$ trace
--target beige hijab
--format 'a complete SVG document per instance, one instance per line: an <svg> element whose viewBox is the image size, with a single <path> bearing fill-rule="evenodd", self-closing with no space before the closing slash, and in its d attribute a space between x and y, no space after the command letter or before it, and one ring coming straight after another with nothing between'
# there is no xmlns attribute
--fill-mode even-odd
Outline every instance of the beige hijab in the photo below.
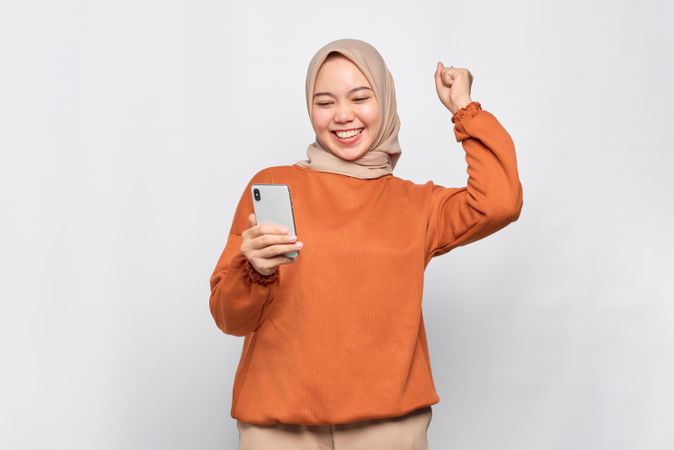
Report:
<svg viewBox="0 0 674 450"><path fill-rule="evenodd" d="M362 179L371 179L391 174L402 152L398 142L398 134L400 123L397 111L394 82L392 76L379 52L369 43L355 39L341 39L329 43L317 51L310 63L308 68L305 87L307 107L310 119L315 80L322 63L331 52L336 51L348 58L362 71L373 89L380 108L381 121L379 130L369 150L361 158L351 161L342 159L320 144L317 136L307 149L308 160L298 161L294 164L316 170L343 174Z"/></svg>

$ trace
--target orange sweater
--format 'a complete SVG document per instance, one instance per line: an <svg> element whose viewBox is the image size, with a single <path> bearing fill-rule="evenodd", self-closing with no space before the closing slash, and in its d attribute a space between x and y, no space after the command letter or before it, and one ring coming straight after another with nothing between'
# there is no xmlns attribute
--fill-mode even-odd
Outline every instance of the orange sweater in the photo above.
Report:
<svg viewBox="0 0 674 450"><path fill-rule="evenodd" d="M296 166L273 166L257 172L243 190L225 247L210 278L210 311L218 327L226 334L245 337L233 388L231 416L245 422L260 424L286 423L315 425L344 423L402 415L418 408L440 402L433 381L422 312L423 273L431 258L490 235L518 218L523 202L513 141L495 117L474 102L453 115L455 137L466 152L468 187L446 188L431 181L419 185L391 174L375 179L363 179ZM248 226L247 217L253 210L250 188L253 182L288 184L291 192L298 237L304 244L295 263L281 265L275 274L265 277L255 271L240 252L241 234Z"/></svg>

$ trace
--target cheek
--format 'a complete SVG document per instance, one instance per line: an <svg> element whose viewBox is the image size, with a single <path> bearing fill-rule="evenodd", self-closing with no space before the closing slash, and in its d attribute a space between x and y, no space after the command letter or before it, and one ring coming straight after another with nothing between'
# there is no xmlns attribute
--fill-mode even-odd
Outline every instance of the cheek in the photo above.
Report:
<svg viewBox="0 0 674 450"><path fill-rule="evenodd" d="M367 110L363 112L363 119L366 123L366 124L370 129L370 134L372 138L377 134L380 126L380 115L378 107L375 106L367 108Z"/></svg>
<svg viewBox="0 0 674 450"><path fill-rule="evenodd" d="M323 111L317 110L312 110L312 123L315 131L318 134L322 133L328 130L328 126L330 121L329 115L325 114Z"/></svg>
<svg viewBox="0 0 674 450"><path fill-rule="evenodd" d="M378 127L380 119L379 110L377 106L371 106L364 109L362 115L364 121L366 121L369 127Z"/></svg>

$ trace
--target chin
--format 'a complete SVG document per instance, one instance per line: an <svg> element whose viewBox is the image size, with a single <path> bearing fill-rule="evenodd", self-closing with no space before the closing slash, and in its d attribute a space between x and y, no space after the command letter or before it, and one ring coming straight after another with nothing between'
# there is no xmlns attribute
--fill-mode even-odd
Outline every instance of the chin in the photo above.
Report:
<svg viewBox="0 0 674 450"><path fill-rule="evenodd" d="M329 151L343 160L352 161L360 158L368 152L370 144L369 142L365 144L367 145L357 149L342 148L340 147L331 145L326 147Z"/></svg>
<svg viewBox="0 0 674 450"><path fill-rule="evenodd" d="M348 153L333 150L332 153L334 154L342 159L349 161L353 161L358 159L362 157L365 153L368 153L365 151L361 151L357 153L347 152Z"/></svg>

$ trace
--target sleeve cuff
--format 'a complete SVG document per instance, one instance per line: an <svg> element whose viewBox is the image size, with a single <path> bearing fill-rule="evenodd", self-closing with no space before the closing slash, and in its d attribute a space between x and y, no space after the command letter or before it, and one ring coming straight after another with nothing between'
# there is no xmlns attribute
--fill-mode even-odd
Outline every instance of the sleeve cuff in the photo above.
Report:
<svg viewBox="0 0 674 450"><path fill-rule="evenodd" d="M263 286L267 286L274 283L278 279L279 275L279 269L277 268L275 272L270 275L265 276L265 275L259 273L247 259L243 254L239 254L240 262L248 279L253 283Z"/></svg>
<svg viewBox="0 0 674 450"><path fill-rule="evenodd" d="M473 101L462 108L456 111L453 115L451 119L452 123L455 123L460 120L474 116L476 112L482 110L480 102Z"/></svg>

